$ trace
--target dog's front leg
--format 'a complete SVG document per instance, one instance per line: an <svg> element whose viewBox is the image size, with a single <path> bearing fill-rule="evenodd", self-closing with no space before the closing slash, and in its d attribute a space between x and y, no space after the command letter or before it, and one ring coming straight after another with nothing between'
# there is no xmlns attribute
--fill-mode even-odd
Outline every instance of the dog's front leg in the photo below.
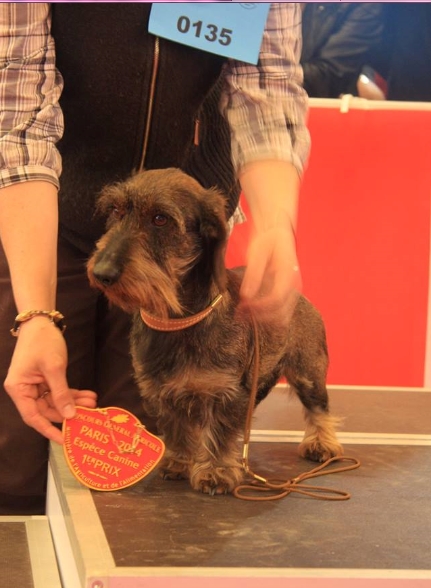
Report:
<svg viewBox="0 0 431 588"><path fill-rule="evenodd" d="M166 453L161 465L162 476L166 479L173 479L188 478L193 489L212 495L229 493L242 480L243 476L239 458L238 439L241 428L237 426L236 419L231 418L234 410L230 411L220 407L216 408L213 399L194 397L193 402L193 410L181 411L177 405L175 412L165 411L159 423L163 432L166 446Z"/></svg>
<svg viewBox="0 0 431 588"><path fill-rule="evenodd" d="M216 429L206 426L202 427L198 425L190 426L184 425L177 436L170 426L165 436L166 452L160 467L162 477L166 480L176 480L188 478L193 489L212 495L229 493L243 478L240 464L236 432L230 442L226 437L226 432L221 432L225 438L221 439Z"/></svg>
<svg viewBox="0 0 431 588"><path fill-rule="evenodd" d="M236 433L231 439L226 439L226 432L223 432L225 438L220 442L216 431L212 430L203 430L201 433L201 442L190 471L190 481L191 485L194 489L210 495L225 494L232 491L243 479L243 472L240 463L240 454L238 450L238 443Z"/></svg>
<svg viewBox="0 0 431 588"><path fill-rule="evenodd" d="M197 431L199 438L190 471L190 483L194 489L211 495L220 494L225 494L232 491L243 479L243 472L240 463L240 455L238 443L238 438L242 430L242 403L237 401L228 401L227 404L214 402L210 409L207 403L206 410L206 417Z"/></svg>
<svg viewBox="0 0 431 588"><path fill-rule="evenodd" d="M177 408L174 410L165 410L159 417L158 424L163 435L166 448L165 454L159 467L161 475L165 480L172 480L189 479L192 465L194 461L194 455L197 449L199 437L196 427L190 420L187 415Z"/></svg>

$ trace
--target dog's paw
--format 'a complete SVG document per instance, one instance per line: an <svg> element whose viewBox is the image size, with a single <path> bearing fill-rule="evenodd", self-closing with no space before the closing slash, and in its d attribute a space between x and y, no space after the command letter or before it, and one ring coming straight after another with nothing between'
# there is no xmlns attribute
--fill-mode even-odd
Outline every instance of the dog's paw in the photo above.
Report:
<svg viewBox="0 0 431 588"><path fill-rule="evenodd" d="M163 458L163 459L159 467L159 473L163 480L173 481L186 479L190 476L188 475L189 467L189 462L185 459L177 459L171 455Z"/></svg>
<svg viewBox="0 0 431 588"><path fill-rule="evenodd" d="M212 496L220 495L224 495L228 494L231 490L227 484L221 483L215 484L209 481L202 481L199 488L202 493Z"/></svg>
<svg viewBox="0 0 431 588"><path fill-rule="evenodd" d="M240 466L236 465L229 467L203 467L202 464L195 464L191 471L190 481L192 488L205 494L213 496L227 494L231 492L243 479L243 472Z"/></svg>
<svg viewBox="0 0 431 588"><path fill-rule="evenodd" d="M306 417L307 424L303 440L299 447L299 455L307 459L317 462L323 462L333 457L343 455L343 449L336 436L336 429L340 423L340 419L328 413L310 412Z"/></svg>
<svg viewBox="0 0 431 588"><path fill-rule="evenodd" d="M298 452L301 457L317 462L324 462L333 457L343 455L344 451L342 445L335 440L330 444L321 444L317 438L312 441L306 440L299 445Z"/></svg>
<svg viewBox="0 0 431 588"><path fill-rule="evenodd" d="M176 481L186 479L187 477L184 473L176 471L172 471L167 469L161 469L159 472L161 477L163 480L172 481Z"/></svg>

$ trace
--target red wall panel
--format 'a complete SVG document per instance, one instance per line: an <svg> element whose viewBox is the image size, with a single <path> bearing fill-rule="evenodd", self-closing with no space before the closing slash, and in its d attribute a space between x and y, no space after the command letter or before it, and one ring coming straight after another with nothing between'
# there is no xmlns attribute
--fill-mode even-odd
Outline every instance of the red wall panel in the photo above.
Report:
<svg viewBox="0 0 431 588"><path fill-rule="evenodd" d="M312 152L301 190L298 231L298 251L303 279L303 291L321 311L326 323L331 362L328 383L350 385L423 386L428 302L431 176L431 111L349 109L348 113L341 113L339 108L314 108L310 110L309 125L312 138ZM227 263L233 265L244 263L248 226L235 228L228 248Z"/></svg>

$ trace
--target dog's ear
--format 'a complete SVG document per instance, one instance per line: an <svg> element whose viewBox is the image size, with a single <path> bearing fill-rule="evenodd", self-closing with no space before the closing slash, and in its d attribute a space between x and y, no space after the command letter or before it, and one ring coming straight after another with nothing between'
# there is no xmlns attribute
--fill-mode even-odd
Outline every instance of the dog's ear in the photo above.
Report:
<svg viewBox="0 0 431 588"><path fill-rule="evenodd" d="M205 197L201 202L200 235L202 242L202 247L205 264L221 292L225 291L226 287L226 279L225 254L227 242L227 225L225 201L218 191L214 189L205 190Z"/></svg>

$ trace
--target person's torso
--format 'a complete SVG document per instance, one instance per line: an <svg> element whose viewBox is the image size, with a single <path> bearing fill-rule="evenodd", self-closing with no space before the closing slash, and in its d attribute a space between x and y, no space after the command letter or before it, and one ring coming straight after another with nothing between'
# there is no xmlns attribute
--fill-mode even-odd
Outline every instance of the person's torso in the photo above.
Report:
<svg viewBox="0 0 431 588"><path fill-rule="evenodd" d="M199 108L207 95L216 103L215 91L210 94L220 75L225 58L154 37L148 33L148 21L151 5L143 3L111 4L100 3L78 4L69 3L52 5L52 33L56 43L57 66L64 79L64 90L60 101L65 119L65 133L58 146L63 158L60 197L60 218L63 228L90 242L97 238L103 229L103 219L94 219L94 201L104 184L123 179L137 170L170 167L180 167L196 176L199 181L213 185L218 180L210 170L206 179L206 164L193 140ZM214 136L213 142L227 141L224 151L230 160L229 132L224 121L212 104L210 109L216 120L208 122L220 136ZM233 169L229 169L227 184L220 187L226 190L233 181Z"/></svg>

